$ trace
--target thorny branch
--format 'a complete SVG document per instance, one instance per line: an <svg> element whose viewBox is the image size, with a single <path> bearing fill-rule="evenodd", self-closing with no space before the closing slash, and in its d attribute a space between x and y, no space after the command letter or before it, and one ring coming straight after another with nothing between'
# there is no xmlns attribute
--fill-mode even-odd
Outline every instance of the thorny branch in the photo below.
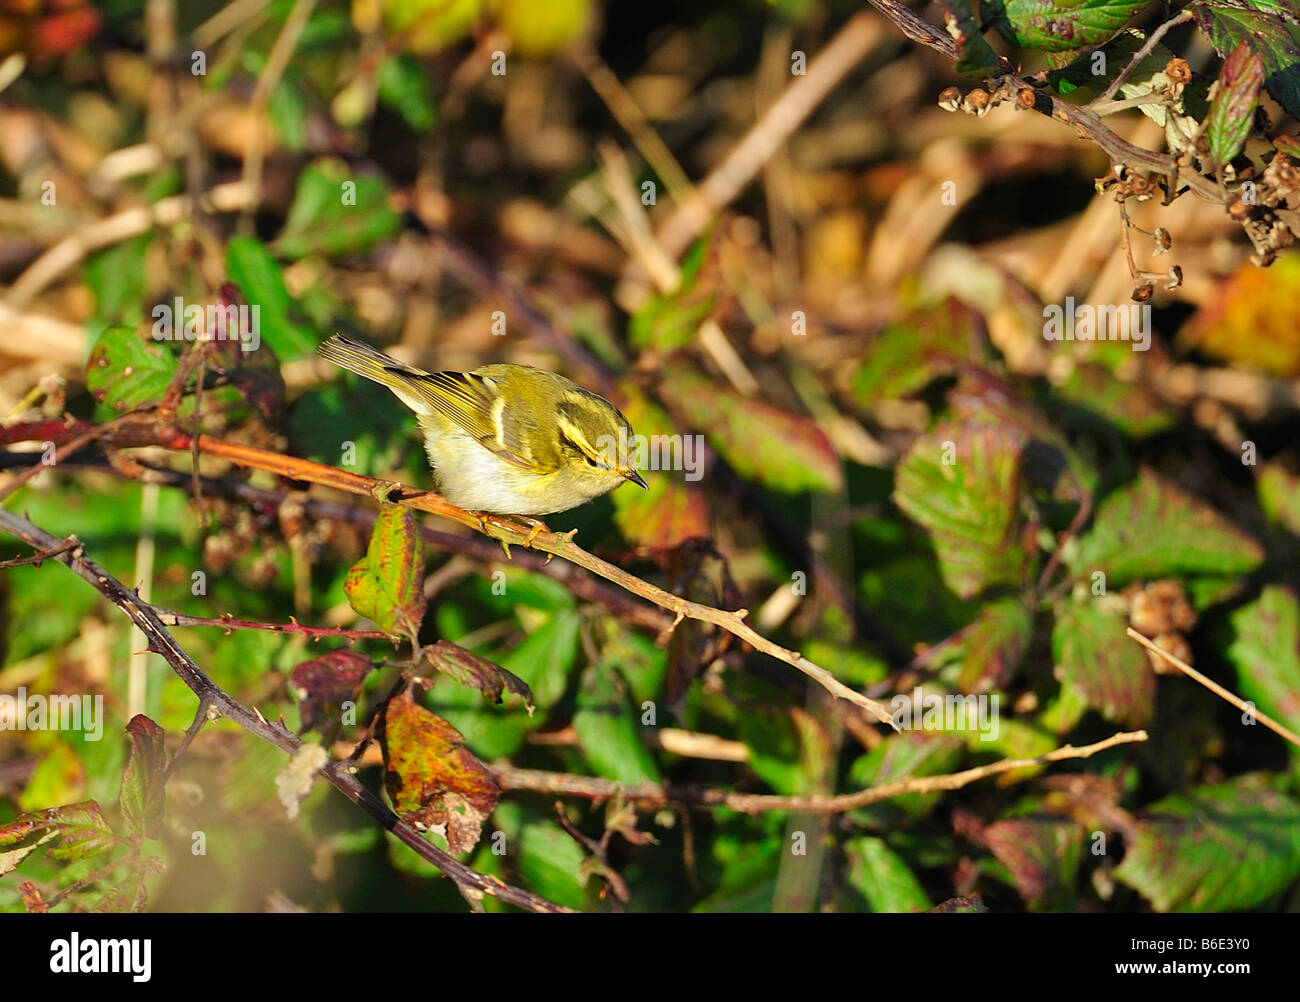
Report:
<svg viewBox="0 0 1300 1002"><path fill-rule="evenodd" d="M268 723L254 710L238 702L213 682L171 636L155 608L85 555L81 548L62 549L60 539L13 513L0 508L0 529L26 542L48 557L69 567L113 603L145 634L151 651L160 655L199 699L203 718L214 711L238 723L243 729L293 757L303 745L303 741L282 726ZM571 910L475 871L428 841L417 829L394 814L339 761L330 761L319 771L329 782L396 837L454 881L468 898L490 895L521 908L539 912L555 912Z"/></svg>
<svg viewBox="0 0 1300 1002"><path fill-rule="evenodd" d="M718 626L765 654L793 666L834 695L864 709L882 723L892 723L888 707L848 687L797 651L788 650L763 637L745 622L748 610L727 611L692 602L654 585L586 551L574 543L571 534L548 532L535 534L527 527L496 517L484 522L434 493L349 472L321 464L207 436L197 436L198 451L242 467L259 469L350 493L396 503L447 517L498 541L510 557L509 544L528 545L533 549L563 558L674 614L670 632L682 619L692 619ZM173 451L190 452L197 439L176 429L155 427L144 412L138 421L125 428L115 443L105 436L105 445L158 445ZM59 440L50 428L52 441Z"/></svg>

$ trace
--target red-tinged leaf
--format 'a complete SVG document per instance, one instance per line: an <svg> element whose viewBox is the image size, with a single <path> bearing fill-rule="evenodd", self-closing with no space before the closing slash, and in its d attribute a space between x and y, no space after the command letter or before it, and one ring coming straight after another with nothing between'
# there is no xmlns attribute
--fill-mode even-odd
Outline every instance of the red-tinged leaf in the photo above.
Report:
<svg viewBox="0 0 1300 1002"><path fill-rule="evenodd" d="M368 655L352 649L339 649L300 663L293 668L290 674L290 682L298 694L301 725L304 731L320 727L341 717L344 701L355 701L366 676L373 669L373 661Z"/></svg>
<svg viewBox="0 0 1300 1002"><path fill-rule="evenodd" d="M42 812L48 821L57 827L60 837L56 845L50 849L50 855L58 859L78 860L89 858L107 851L113 847L116 839L97 802L89 800L83 802Z"/></svg>
<svg viewBox="0 0 1300 1002"><path fill-rule="evenodd" d="M1147 721L1151 715L1155 692L1155 678L1148 659L1141 648L1126 635L1126 623L1119 614L1085 603L1065 602L1058 608L1052 637L1056 676L1063 685L1070 685L1083 694L1088 704L1113 721L1136 727Z"/></svg>
<svg viewBox="0 0 1300 1002"><path fill-rule="evenodd" d="M0 827L0 875L12 871L28 855L38 847L47 843L49 854L55 858L71 860L85 859L109 850L116 840L97 803L92 800L76 804L21 814L12 821Z"/></svg>
<svg viewBox="0 0 1300 1002"><path fill-rule="evenodd" d="M681 441L682 451L659 448L652 454L635 457L649 488L621 487L612 494L615 522L625 539L637 546L653 551L673 549L691 539L708 537L711 532L708 507L704 494L686 477L697 475L703 458L693 446L689 457L685 450L688 441L674 436L668 416L631 383L625 383L619 388L623 412L634 429L648 444ZM666 456L683 460L677 464L661 462ZM673 465L684 467L678 470L662 468ZM652 465L660 468L652 471L647 468Z"/></svg>
<svg viewBox="0 0 1300 1002"><path fill-rule="evenodd" d="M896 470L893 501L930 534L944 582L959 596L968 599L993 584L1020 584L1027 574L1029 561L1028 534L1018 516L1020 469L1023 441L1017 433L1004 428L941 426L915 442Z"/></svg>
<svg viewBox="0 0 1300 1002"><path fill-rule="evenodd" d="M663 397L684 416L692 428L703 432L729 466L739 474L773 489L792 493L805 490L836 491L842 486L843 476L840 461L825 433L809 418L791 414L765 402L748 398L678 366L667 370L659 387Z"/></svg>
<svg viewBox="0 0 1300 1002"><path fill-rule="evenodd" d="M30 881L21 881L18 887L21 902L28 913L44 914L48 912L50 906L44 899L39 889Z"/></svg>
<svg viewBox="0 0 1300 1002"><path fill-rule="evenodd" d="M1227 165L1241 152L1254 122L1254 115L1265 76L1264 58L1246 41L1242 41L1228 56L1221 70L1205 124L1210 153L1218 165Z"/></svg>
<svg viewBox="0 0 1300 1002"><path fill-rule="evenodd" d="M1300 804L1274 787L1274 779L1264 774L1248 774L1219 785L1200 787L1187 794L1174 794L1147 808L1139 817L1138 829L1114 875L1117 880L1139 891L1157 912L1225 912L1253 908L1284 892L1300 875Z"/></svg>
<svg viewBox="0 0 1300 1002"><path fill-rule="evenodd" d="M951 898L930 909L928 913L937 914L978 913L987 913L989 909L979 894Z"/></svg>
<svg viewBox="0 0 1300 1002"><path fill-rule="evenodd" d="M219 305L222 311L216 314L217 330L211 333L218 338L209 348L226 377L244 399L266 419L272 421L278 418L284 407L285 387L278 358L270 344L261 344L260 331L240 330L238 316L242 297L235 283L225 282L219 290ZM233 328L229 319L237 320ZM233 307L234 315L227 312Z"/></svg>
<svg viewBox="0 0 1300 1002"><path fill-rule="evenodd" d="M81 47L97 33L101 24L99 12L91 6L65 2L62 6L68 8L49 13L39 19L32 37L31 54L39 58L63 55ZM60 5L46 5L52 7Z"/></svg>
<svg viewBox="0 0 1300 1002"><path fill-rule="evenodd" d="M385 784L396 811L404 819L427 828L443 826L450 851L460 854L478 843L482 822L495 808L500 792L492 773L464 745L463 736L447 722L414 701L409 690L389 701L379 730L386 763Z"/></svg>
<svg viewBox="0 0 1300 1002"><path fill-rule="evenodd" d="M1245 40L1263 57L1267 76L1265 84L1270 93L1292 116L1300 115L1300 43L1297 39L1300 22L1300 6L1293 0L1196 0L1186 8L1194 13L1197 23L1220 56L1226 57Z"/></svg>
<svg viewBox="0 0 1300 1002"><path fill-rule="evenodd" d="M982 361L988 355L981 317L969 307L953 297L940 304L921 309L883 330L871 343L850 380L854 394L864 405L871 406L882 400L909 396L923 389L937 378L955 373L965 363Z"/></svg>
<svg viewBox="0 0 1300 1002"><path fill-rule="evenodd" d="M1225 652L1237 670L1241 694L1267 713L1291 728L1300 728L1300 605L1292 588L1277 584L1264 587L1257 599L1231 611L1228 620L1235 636Z"/></svg>
<svg viewBox="0 0 1300 1002"><path fill-rule="evenodd" d="M988 603L974 622L962 631L962 664L957 683L962 692L976 693L1003 686L1019 663L1031 638L1033 630L1033 612L1022 601L1012 596Z"/></svg>
<svg viewBox="0 0 1300 1002"><path fill-rule="evenodd" d="M424 615L426 603L423 591L423 544L414 512L405 506L384 505L374 527L366 555L351 568L345 580L345 592L354 610L373 621L386 632L404 634L415 640Z"/></svg>
<svg viewBox="0 0 1300 1002"><path fill-rule="evenodd" d="M57 830L44 824L36 814L24 814L0 828L0 876L11 872L29 855L41 845L57 836Z"/></svg>
<svg viewBox="0 0 1300 1002"><path fill-rule="evenodd" d="M1072 907L1075 881L1083 848L1083 829L1073 821L1051 817L1023 817L994 822L983 830L982 837L989 849L1008 869L1019 893L1031 909L1067 910Z"/></svg>
<svg viewBox="0 0 1300 1002"><path fill-rule="evenodd" d="M708 537L711 532L707 500L698 489L671 479L671 474L647 475L648 490L619 489L613 496L615 522L626 541L649 551L661 551L675 548L693 539Z"/></svg>
<svg viewBox="0 0 1300 1002"><path fill-rule="evenodd" d="M120 802L123 816L134 836L145 838L157 838L160 833L165 805L165 777L168 761L164 729L143 714L136 714L125 728L132 741L130 756L122 776Z"/></svg>
<svg viewBox="0 0 1300 1002"><path fill-rule="evenodd" d="M432 667L463 685L477 690L494 703L501 704L505 690L522 699L531 717L534 711L531 691L526 683L510 672L489 660L446 640L440 640L433 645L424 648L424 655Z"/></svg>
<svg viewBox="0 0 1300 1002"><path fill-rule="evenodd" d="M1144 467L1135 481L1115 490L1100 503L1091 528L1074 551L1066 550L1066 562L1080 578L1099 570L1106 574L1108 589L1136 579L1154 579L1195 574L1226 576L1246 574L1262 561L1264 554L1259 543L1205 503Z"/></svg>

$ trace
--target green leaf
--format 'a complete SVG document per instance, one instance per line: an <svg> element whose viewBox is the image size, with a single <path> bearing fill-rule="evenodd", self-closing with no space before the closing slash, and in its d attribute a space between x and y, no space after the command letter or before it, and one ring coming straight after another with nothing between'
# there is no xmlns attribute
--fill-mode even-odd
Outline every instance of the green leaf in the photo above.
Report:
<svg viewBox="0 0 1300 1002"><path fill-rule="evenodd" d="M470 850L479 840L482 822L493 810L501 793L492 772L464 746L464 738L454 727L416 702L408 689L388 702L379 732L386 763L385 784L396 813L408 821L424 827L446 826L446 840L452 854Z"/></svg>
<svg viewBox="0 0 1300 1002"><path fill-rule="evenodd" d="M231 281L235 283L251 307L257 306L257 328L261 339L273 349L282 361L293 361L313 353L319 341L312 331L292 319L295 307L284 283L283 272L263 243L251 237L235 236L228 241L226 251L226 268Z"/></svg>
<svg viewBox="0 0 1300 1002"><path fill-rule="evenodd" d="M1059 4L1050 0L986 0L982 8L985 22L994 27L1009 41L1024 48L1053 52L1067 52L1086 47L1102 45L1120 31L1131 18L1147 6L1146 0L1084 0L1080 3Z"/></svg>
<svg viewBox="0 0 1300 1002"><path fill-rule="evenodd" d="M370 618L385 632L407 635L415 642L425 612L426 602L423 591L423 540L413 511L405 506L385 504L374 527L366 555L349 570L344 586L350 604L360 615Z"/></svg>
<svg viewBox="0 0 1300 1002"><path fill-rule="evenodd" d="M563 695L578 651L580 618L574 610L562 610L550 618L507 653L493 655L491 660L520 679L531 690L533 702L543 713L532 716L516 705L501 709L485 704L478 693L464 687L437 687L432 695L432 707L459 730L477 753L488 759L511 754L518 748L527 733L544 723L545 714Z"/></svg>
<svg viewBox="0 0 1300 1002"><path fill-rule="evenodd" d="M1218 165L1227 165L1241 152L1254 123L1254 115L1265 74L1263 57L1253 48L1250 42L1243 40L1227 58L1220 72L1216 89L1205 125L1210 154Z"/></svg>
<svg viewBox="0 0 1300 1002"><path fill-rule="evenodd" d="M1247 573L1263 561L1263 549L1255 540L1202 501L1143 466L1136 480L1115 490L1100 504L1091 528L1075 552L1066 551L1066 563L1078 577L1087 577L1099 569L1106 574L1108 588L1134 580L1193 574L1216 575L1239 575Z"/></svg>
<svg viewBox="0 0 1300 1002"><path fill-rule="evenodd" d="M865 836L847 841L843 845L850 862L848 880L866 899L874 913L926 912L931 906L930 901L919 881L906 862L881 838Z"/></svg>
<svg viewBox="0 0 1300 1002"><path fill-rule="evenodd" d="M858 759L851 768L849 781L854 789L951 772L963 757L963 740L952 735L909 730L889 737L877 748ZM853 812L854 818L866 824L891 829L926 815L937 805L943 794L936 792L906 794L859 808Z"/></svg>
<svg viewBox="0 0 1300 1002"><path fill-rule="evenodd" d="M981 26L968 0L941 0L940 6L944 12L945 27L957 46L955 68L963 75L975 78L983 78L991 75L998 66L998 55L983 35Z"/></svg>
<svg viewBox="0 0 1300 1002"><path fill-rule="evenodd" d="M131 327L115 326L104 330L92 346L86 368L86 386L92 397L114 414L156 405L166 392L176 371L177 359L171 352L146 344Z"/></svg>
<svg viewBox="0 0 1300 1002"><path fill-rule="evenodd" d="M703 431L728 465L742 476L779 491L792 493L804 490L837 491L844 481L840 461L826 435L812 419L791 414L765 402L745 397L683 367L672 367L665 372L659 389L665 400L681 412L692 428Z"/></svg>
<svg viewBox="0 0 1300 1002"><path fill-rule="evenodd" d="M276 254L295 259L310 254L341 255L359 252L396 233L400 227L400 219L389 204L387 188L379 178L354 172L342 160L323 160L309 166L300 173L297 188L283 230L272 246Z"/></svg>
<svg viewBox="0 0 1300 1002"><path fill-rule="evenodd" d="M377 95L380 102L398 113L412 129L421 132L431 131L437 123L437 113L431 97L432 83L424 63L407 54L397 54L384 61L377 74Z"/></svg>
<svg viewBox="0 0 1300 1002"><path fill-rule="evenodd" d="M18 808L29 811L49 806L69 804L85 796L87 781L86 771L81 758L73 747L65 741L56 739L45 750L41 760L28 779L18 800Z"/></svg>
<svg viewBox="0 0 1300 1002"><path fill-rule="evenodd" d="M1069 820L1051 817L1024 817L996 821L983 830L984 842L996 858L1006 866L1020 895L1032 910L1073 910L1074 888L1083 847L1083 832L1080 826Z"/></svg>
<svg viewBox="0 0 1300 1002"><path fill-rule="evenodd" d="M935 549L944 581L959 597L970 598L993 584L1019 585L1026 576L1029 560L1023 528L1017 517L1022 438L1008 429L946 425L917 440L897 468L893 499L899 508L928 532Z"/></svg>
<svg viewBox="0 0 1300 1002"><path fill-rule="evenodd" d="M1225 653L1237 670L1241 694L1268 714L1294 729L1300 729L1300 607L1293 589L1280 585L1269 585L1264 588L1257 599L1232 611L1228 618L1235 635Z"/></svg>
<svg viewBox="0 0 1300 1002"><path fill-rule="evenodd" d="M48 844L49 855L54 858L71 861L83 860L103 853L112 848L116 840L97 802L91 801L22 814L0 827L0 875L10 872L27 856L37 848Z"/></svg>
<svg viewBox="0 0 1300 1002"><path fill-rule="evenodd" d="M711 315L716 305L722 278L710 234L697 241L683 262L679 287L673 293L651 296L629 320L628 339L638 349L649 348L666 355L691 342L703 321Z"/></svg>
<svg viewBox="0 0 1300 1002"><path fill-rule="evenodd" d="M477 690L491 702L499 704L503 701L503 693L507 690L521 698L530 715L534 709L530 689L522 680L489 660L446 640L440 640L433 645L423 647L423 654L434 669L468 687Z"/></svg>
<svg viewBox="0 0 1300 1002"><path fill-rule="evenodd" d="M1094 604L1065 601L1058 608L1052 638L1055 673L1061 683L1079 690L1090 705L1112 721L1138 726L1150 718L1155 693L1155 676L1141 647L1125 635L1126 623L1119 614L1101 609Z"/></svg>
<svg viewBox="0 0 1300 1002"><path fill-rule="evenodd" d="M1275 461L1263 464L1257 470L1257 491L1260 505L1269 521L1283 528L1295 536L1300 537L1300 477L1293 473L1280 462Z"/></svg>
<svg viewBox="0 0 1300 1002"><path fill-rule="evenodd" d="M788 711L774 706L752 706L738 720L738 735L749 750L748 764L755 774L781 795L794 795L802 792L803 772L799 765L800 747L799 736Z"/></svg>
<svg viewBox="0 0 1300 1002"><path fill-rule="evenodd" d="M1223 784L1200 787L1188 794L1173 794L1148 807L1139 817L1137 831L1114 878L1142 893L1157 911L1218 912L1253 908L1285 890L1300 874L1300 804L1270 787L1266 774L1243 775Z"/></svg>
<svg viewBox="0 0 1300 1002"><path fill-rule="evenodd" d="M128 723L126 729L131 739L131 752L122 776L120 803L124 818L133 835L139 838L156 838L160 836L165 804L165 779L168 759L163 728L143 714L137 714Z"/></svg>
<svg viewBox="0 0 1300 1002"><path fill-rule="evenodd" d="M83 271L83 276L95 299L94 318L105 324L138 324L146 318L144 298L146 287L146 255L154 234L146 233L134 238L113 244L88 256Z"/></svg>
<svg viewBox="0 0 1300 1002"><path fill-rule="evenodd" d="M1300 9L1294 0L1197 0L1186 8L1195 14L1196 22L1220 56L1227 56L1245 41L1262 57L1266 74L1265 85L1271 95L1293 116L1300 115L1300 17Z"/></svg>
<svg viewBox="0 0 1300 1002"><path fill-rule="evenodd" d="M540 895L567 907L582 908L585 902L585 885L588 879L582 865L586 857L581 847L558 825L549 820L535 819L524 823L515 841L515 861L520 873L531 888Z"/></svg>
<svg viewBox="0 0 1300 1002"><path fill-rule="evenodd" d="M584 673L573 721L579 744L588 763L596 774L621 783L659 782L660 775L654 758L642 743L643 727L629 705L623 687L615 684L615 677L609 674L604 664L590 666Z"/></svg>

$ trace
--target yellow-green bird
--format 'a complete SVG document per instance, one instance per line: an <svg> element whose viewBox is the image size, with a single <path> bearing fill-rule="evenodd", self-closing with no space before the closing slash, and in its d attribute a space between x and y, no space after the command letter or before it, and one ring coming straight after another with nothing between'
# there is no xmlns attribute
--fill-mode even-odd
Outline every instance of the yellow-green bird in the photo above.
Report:
<svg viewBox="0 0 1300 1002"><path fill-rule="evenodd" d="M633 432L627 419L613 404L560 375L528 366L505 363L486 365L469 372L425 372L358 342L337 334L321 345L319 354L342 367L385 386L417 415L437 492L457 506L474 512L528 516L561 512L602 496L627 481L647 487L633 464Z"/></svg>

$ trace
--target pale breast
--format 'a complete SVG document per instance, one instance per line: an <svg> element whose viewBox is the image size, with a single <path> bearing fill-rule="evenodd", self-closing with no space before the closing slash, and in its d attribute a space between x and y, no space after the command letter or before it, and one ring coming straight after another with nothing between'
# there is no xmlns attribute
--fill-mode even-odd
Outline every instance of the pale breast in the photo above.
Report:
<svg viewBox="0 0 1300 1002"><path fill-rule="evenodd" d="M578 482L566 469L542 477L506 462L458 428L448 430L436 419L422 418L420 423L425 434L426 453L433 468L434 488L449 501L462 508L499 514L544 515L566 510L588 501L604 491L592 492L588 484ZM539 493L544 494L546 500L538 500Z"/></svg>

